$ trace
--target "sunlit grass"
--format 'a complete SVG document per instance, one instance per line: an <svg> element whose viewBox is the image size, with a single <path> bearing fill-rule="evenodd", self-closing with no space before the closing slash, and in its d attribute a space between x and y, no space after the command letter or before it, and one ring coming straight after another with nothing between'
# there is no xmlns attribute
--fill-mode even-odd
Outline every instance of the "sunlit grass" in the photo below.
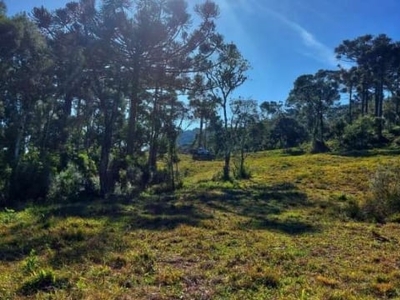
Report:
<svg viewBox="0 0 400 300"><path fill-rule="evenodd" d="M0 212L0 299L273 299L398 299L400 295L399 243L400 227L398 223L377 224L362 222L352 218L352 207L363 201L369 190L369 179L379 164L399 165L399 158L388 155L353 157L326 155L312 155L290 156L278 151L251 154L247 162L254 177L245 181L220 182L211 180L222 168L222 161L203 162L191 160L189 156L182 156L180 167L185 187L174 195L155 195L147 193L128 202L120 202L116 200L35 207L30 206L21 210L4 210Z"/></svg>

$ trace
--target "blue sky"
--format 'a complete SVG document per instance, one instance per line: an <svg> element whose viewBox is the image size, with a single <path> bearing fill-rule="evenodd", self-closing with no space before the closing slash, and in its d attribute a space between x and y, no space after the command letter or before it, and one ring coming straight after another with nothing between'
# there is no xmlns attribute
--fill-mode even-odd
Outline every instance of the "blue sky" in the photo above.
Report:
<svg viewBox="0 0 400 300"><path fill-rule="evenodd" d="M385 33L394 40L400 41L400 0L394 0L220 0L215 0L220 6L221 14L217 22L219 30L225 37L227 41L236 43L246 59L250 61L252 69L249 73L249 80L235 92L234 96L255 99L261 102L266 100L285 101L294 81L297 77L303 74L313 73L320 69L336 69L337 62L334 56L333 49L345 39L352 39L365 34L376 34ZM10 15L23 11L31 11L33 7L42 5L50 9L62 7L69 1L61 0L5 0ZM190 4L200 0L188 0Z"/></svg>

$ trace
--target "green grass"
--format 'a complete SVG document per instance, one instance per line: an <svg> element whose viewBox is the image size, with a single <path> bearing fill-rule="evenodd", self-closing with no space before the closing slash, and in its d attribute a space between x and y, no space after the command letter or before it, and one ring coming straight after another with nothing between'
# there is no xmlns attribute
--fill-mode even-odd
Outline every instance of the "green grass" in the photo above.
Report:
<svg viewBox="0 0 400 300"><path fill-rule="evenodd" d="M400 299L400 223L390 223L381 225L352 220L352 206L363 202L368 193L370 177L379 164L400 165L398 157L379 153L360 157L327 155L285 155L278 151L252 154L247 162L254 176L250 180L221 183L210 180L222 168L222 162L192 162L189 157L182 157L180 168L185 175L184 188L174 195L154 195L149 192L129 201L114 199L106 201L76 203L68 205L31 206L20 210L3 210L0 214L0 299Z"/></svg>

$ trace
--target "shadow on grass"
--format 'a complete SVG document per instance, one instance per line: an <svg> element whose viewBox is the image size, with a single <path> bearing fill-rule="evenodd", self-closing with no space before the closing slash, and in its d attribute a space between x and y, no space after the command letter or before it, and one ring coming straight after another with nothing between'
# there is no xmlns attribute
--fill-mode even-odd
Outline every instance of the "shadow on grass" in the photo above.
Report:
<svg viewBox="0 0 400 300"><path fill-rule="evenodd" d="M124 201L119 201L115 199L113 203L101 200L91 203L86 202L60 205L36 206L28 208L34 217L29 220L18 220L9 224L0 236L0 261L15 261L25 258L33 249L37 254L47 250L52 250L54 265L63 264L79 263L99 257L104 257L105 252L110 251L110 243L114 244L112 250L119 249L124 250L124 245L118 246L119 241L127 231L143 229L156 231L171 230L181 225L198 226L201 220L213 218L202 212L194 205L179 203L175 197L168 196L164 197L155 196L137 200L129 205ZM92 225L95 219L98 225Z"/></svg>
<svg viewBox="0 0 400 300"><path fill-rule="evenodd" d="M400 149L373 149L369 150L354 150L331 153L334 155L348 157L364 157L383 156L387 156L400 155Z"/></svg>
<svg viewBox="0 0 400 300"><path fill-rule="evenodd" d="M100 202L89 205L60 206L47 209L47 214L56 216L62 218L72 217L91 218L106 218L111 226L116 223L123 227L132 230L138 229L159 230L171 230L182 224L194 226L198 225L201 220L213 218L199 211L195 205L178 203L176 197L168 196L163 197L157 196L134 200L130 205L116 201L113 204Z"/></svg>
<svg viewBox="0 0 400 300"><path fill-rule="evenodd" d="M200 192L197 196L204 204L213 209L229 214L237 215L249 218L249 221L239 226L242 229L259 229L272 230L295 235L310 232L317 232L318 228L313 225L303 221L299 218L282 218L278 216L290 209L311 207L311 203L308 200L306 194L302 193L294 184L284 182L279 184L269 186L265 185L255 185L248 189L216 189Z"/></svg>
<svg viewBox="0 0 400 300"><path fill-rule="evenodd" d="M0 244L0 261L17 261L29 256L33 249L35 253L39 254L44 251L48 251L52 252L53 260L54 264L82 263L86 257L93 255L97 255L102 256L105 252L105 245L107 234L106 232L87 232L82 228L75 227L67 228L62 227L58 230L49 231L32 224L31 229L13 228L10 231L12 238L10 238Z"/></svg>
<svg viewBox="0 0 400 300"><path fill-rule="evenodd" d="M240 227L243 229L250 229L248 228L254 229L269 230L283 233L291 235L298 235L307 233L318 232L318 230L312 225L302 221L295 219L285 219L285 220L262 218L256 218L245 224Z"/></svg>
<svg viewBox="0 0 400 300"><path fill-rule="evenodd" d="M179 198L175 196L161 196L157 195L144 197L133 200L130 204L116 199L105 201L75 203L67 205L36 206L29 208L32 216L31 220L16 221L1 232L0 239L0 261L13 261L23 259L33 250L37 252L50 251L53 256L52 261L54 265L80 263L86 260L95 260L101 258L109 251L124 251L125 247L123 237L126 232L137 230L147 230L158 231L171 230L181 225L202 226L202 221L214 218L213 210L224 213L229 217L241 216L248 218L245 223L238 223L238 229L270 230L293 235L319 231L316 227L306 222L301 218L285 217L284 212L296 208L305 208L311 205L305 194L298 190L296 186L290 183L285 183L273 185L254 185L247 189L223 187L204 188L182 193Z"/></svg>

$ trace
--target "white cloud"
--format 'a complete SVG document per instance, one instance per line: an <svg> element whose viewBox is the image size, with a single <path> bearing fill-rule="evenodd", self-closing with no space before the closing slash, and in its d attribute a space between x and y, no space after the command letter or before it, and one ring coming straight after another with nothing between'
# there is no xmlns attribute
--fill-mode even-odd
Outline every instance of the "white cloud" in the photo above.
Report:
<svg viewBox="0 0 400 300"><path fill-rule="evenodd" d="M335 56L333 49L332 49L317 39L313 34L298 23L275 11L270 9L256 1L254 1L253 4L257 5L257 9L265 12L273 16L292 30L296 32L301 39L304 45L310 50L306 53L303 54L309 56L311 51L313 58L328 65L336 67L339 63Z"/></svg>

